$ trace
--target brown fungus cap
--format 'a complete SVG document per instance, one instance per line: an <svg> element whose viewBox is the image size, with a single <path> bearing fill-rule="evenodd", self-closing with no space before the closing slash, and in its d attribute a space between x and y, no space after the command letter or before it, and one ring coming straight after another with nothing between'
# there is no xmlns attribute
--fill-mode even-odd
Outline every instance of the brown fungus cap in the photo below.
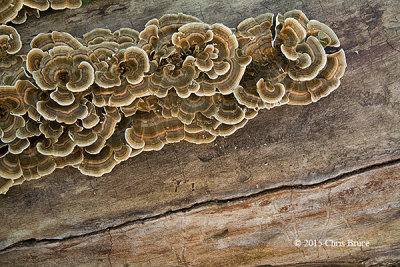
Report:
<svg viewBox="0 0 400 267"><path fill-rule="evenodd" d="M150 67L148 57L146 53L143 49L135 47L131 47L124 51L124 58L121 62L119 66L122 70L122 76L125 77L128 82L129 83L134 85L140 83L143 79L144 73L149 71Z"/></svg>
<svg viewBox="0 0 400 267"><path fill-rule="evenodd" d="M90 154L98 154L104 146L106 142L114 133L116 127L118 123L121 119L121 115L119 112L118 108L112 107L105 107L104 112L99 115L99 122L91 130L97 137L95 141L91 144L85 147L85 151Z"/></svg>
<svg viewBox="0 0 400 267"><path fill-rule="evenodd" d="M18 154L22 153L25 149L29 147L30 143L28 139L15 139L15 140L8 144L8 152L12 153L13 154Z"/></svg>
<svg viewBox="0 0 400 267"><path fill-rule="evenodd" d="M35 9L42 11L43 11L47 10L50 6L50 4L48 0L23 0L24 5L29 7Z"/></svg>
<svg viewBox="0 0 400 267"><path fill-rule="evenodd" d="M129 46L137 45L139 41L139 32L133 29L129 28L122 28L118 30L117 30L113 33L113 37L112 40L117 43L121 45L121 47L125 48L125 46Z"/></svg>
<svg viewBox="0 0 400 267"><path fill-rule="evenodd" d="M15 87L18 93L18 94L22 100L28 116L31 119L35 121L39 121L40 119L40 115L37 110L36 104L40 101L45 101L49 99L49 98L48 94L44 91L41 90L31 82L27 80L20 80L16 82Z"/></svg>
<svg viewBox="0 0 400 267"><path fill-rule="evenodd" d="M43 155L45 155L57 157L64 157L70 154L74 150L75 146L75 144L68 135L68 133L64 131L60 137L55 140L49 139L44 139L44 140L37 143L36 147L39 153Z"/></svg>
<svg viewBox="0 0 400 267"><path fill-rule="evenodd" d="M337 36L332 29L327 26L327 25L315 20L310 20L307 25L307 32L311 35L318 38L323 46L325 47L329 46L334 47L338 47L340 46L340 42Z"/></svg>
<svg viewBox="0 0 400 267"><path fill-rule="evenodd" d="M323 47L317 38L313 36L309 36L306 41L298 45L296 49L299 53L306 54L311 60L310 64L305 64L308 66L302 66L301 62L295 61L290 61L289 66L288 74L291 79L298 81L306 81L314 79L318 74L324 67L327 60L325 52Z"/></svg>
<svg viewBox="0 0 400 267"><path fill-rule="evenodd" d="M46 90L52 90L57 88L57 86L66 86L67 89L72 92L81 92L87 89L94 81L94 70L87 57L85 48L76 50L67 46L57 46L46 52L44 52L38 49L33 49L28 53L27 60L27 68L32 74L32 76L41 89Z"/></svg>
<svg viewBox="0 0 400 267"><path fill-rule="evenodd" d="M0 84L3 85L14 85L16 84L18 80L22 80L27 79L28 75L25 71L25 61L23 56L17 55L5 55L4 57L0 58Z"/></svg>
<svg viewBox="0 0 400 267"><path fill-rule="evenodd" d="M40 115L45 119L51 121L56 121L59 123L73 124L79 119L84 119L88 114L88 109L86 105L86 100L79 98L75 98L72 104L63 106L51 99L47 100L39 101L37 103L37 110Z"/></svg>
<svg viewBox="0 0 400 267"><path fill-rule="evenodd" d="M222 94L231 94L233 91L239 84L242 78L247 65L250 63L251 59L250 57L245 57L237 55L234 59L227 59L226 62L228 67L228 71L224 74L219 76L210 78L208 75L204 75L200 76L197 80L200 86L199 90L195 92L198 95L212 95L218 92Z"/></svg>
<svg viewBox="0 0 400 267"><path fill-rule="evenodd" d="M114 167L118 164L114 157L114 152L110 146L106 146L101 149L99 153L94 155L93 154L85 153L83 155L83 159L81 163L76 165L80 172L86 175L97 177L102 176L103 174L111 172Z"/></svg>
<svg viewBox="0 0 400 267"><path fill-rule="evenodd" d="M67 166L74 166L80 164L83 160L83 152L81 148L77 147L75 147L73 151L68 155L65 157L55 157L54 159L57 168L63 168Z"/></svg>
<svg viewBox="0 0 400 267"><path fill-rule="evenodd" d="M27 138L41 135L42 133L39 128L40 126L41 125L37 122L31 119L30 119L26 121L24 127L17 129L16 134L16 135L18 139L23 139Z"/></svg>
<svg viewBox="0 0 400 267"><path fill-rule="evenodd" d="M19 11L23 6L23 0L3 0L0 6L0 23L3 24L4 24L12 20L17 16Z"/></svg>
<svg viewBox="0 0 400 267"><path fill-rule="evenodd" d="M245 108L241 106L237 103L236 99L233 94L229 94L231 95L219 95L220 97L218 105L218 109L214 116L215 120L216 119L220 122L228 125L232 125L236 124L240 122L244 119L245 115L244 110Z"/></svg>
<svg viewBox="0 0 400 267"><path fill-rule="evenodd" d="M269 50L272 46L272 42L273 38L271 28L273 24L273 13L267 13L258 16L254 18L249 18L244 20L237 26L237 30L236 35L238 40L239 46L242 50L244 54L251 56L253 61L260 61L265 53L265 51Z"/></svg>
<svg viewBox="0 0 400 267"><path fill-rule="evenodd" d="M144 113L137 113L133 115L132 126L125 131L125 138L128 144L134 149L142 149L145 151L160 150L166 143L177 142L184 138L184 130L183 125L177 118L165 118L161 116L161 114L153 112L146 112Z"/></svg>
<svg viewBox="0 0 400 267"><path fill-rule="evenodd" d="M40 13L38 9L31 8L27 6L23 6L23 7L18 13L18 14L11 22L15 24L22 24L27 21L28 16L35 16L36 18L40 18Z"/></svg>
<svg viewBox="0 0 400 267"><path fill-rule="evenodd" d="M6 54L15 54L21 49L22 45L19 33L12 27L10 26L4 25L0 25L0 55L4 56Z"/></svg>
<svg viewBox="0 0 400 267"><path fill-rule="evenodd" d="M31 145L20 154L8 154L1 158L0 159L0 175L1 177L14 180L23 177L25 180L36 179L49 174L55 170L56 166L53 158L42 154L37 151L35 147Z"/></svg>
<svg viewBox="0 0 400 267"><path fill-rule="evenodd" d="M7 179L0 177L0 194L6 194L10 188L14 185L15 185L13 180L9 179Z"/></svg>
<svg viewBox="0 0 400 267"><path fill-rule="evenodd" d="M154 73L151 77L151 82L150 91L154 94L159 97L165 97L170 89L174 88L179 96L183 98L188 97L192 92L196 92L200 86L195 82L193 80L197 74L194 62L195 62L195 58L191 56L187 56L180 66L175 65L170 63L162 67L158 72Z"/></svg>
<svg viewBox="0 0 400 267"><path fill-rule="evenodd" d="M290 79L285 79L284 82L285 86L287 89L288 104L297 105L303 105L318 101L322 97L329 95L332 91L339 87L340 83L340 79L343 75L346 67L347 66L344 52L345 51L341 50L335 53L327 55L327 62L323 70L318 74L316 78L305 82L294 81Z"/></svg>
<svg viewBox="0 0 400 267"><path fill-rule="evenodd" d="M107 105L115 107L125 107L131 105L135 100L139 98L148 96L152 94L151 88L158 88L154 85L150 85L150 77L144 77L140 83L134 85L130 84L126 81L123 81L121 85L113 88L113 90L109 94Z"/></svg>
<svg viewBox="0 0 400 267"><path fill-rule="evenodd" d="M87 46L99 44L106 41L112 41L113 36L112 32L108 29L101 28L97 28L92 30L91 31L84 34L82 39L82 43Z"/></svg>
<svg viewBox="0 0 400 267"><path fill-rule="evenodd" d="M78 40L68 33L62 32L54 31L50 33L41 33L34 37L30 43L30 47L33 48L37 48L45 52L57 46L67 46L72 48L73 49L78 49L82 47L82 45Z"/></svg>
<svg viewBox="0 0 400 267"><path fill-rule="evenodd" d="M121 75L122 71L119 65L123 57L123 51L119 51L119 45L114 42L103 42L96 45L90 45L88 53L90 62L92 62L94 68L95 76L95 83L101 87L105 88L109 88L121 85Z"/></svg>
<svg viewBox="0 0 400 267"><path fill-rule="evenodd" d="M148 55L152 55L152 59L158 61L162 59L160 58L166 57L173 51L172 40L172 35L177 32L180 27L188 23L195 22L201 22L198 18L180 13L178 14L168 14L163 16L159 19L153 19L146 23L145 28L139 35L140 40L139 41L138 46L145 50Z"/></svg>
<svg viewBox="0 0 400 267"><path fill-rule="evenodd" d="M119 163L144 151L159 150L166 144L185 140L196 144L209 143L219 136L229 136L242 127L262 109L269 109L283 104L306 105L326 96L339 86L346 67L345 55L335 34L327 25L314 20L309 20L299 9L276 15L268 13L244 20L233 30L221 24L209 25L192 16L181 14L171 14L149 21L142 33L125 27L113 32L107 29L96 29L86 34L80 39L63 32L55 32L40 34L31 41L31 49L26 56L17 54L21 44L18 33L11 27L0 25L0 42L1 46L0 73L0 193L4 193L12 186L20 184L25 180L36 179L57 169L72 165L86 175L99 176L109 172ZM54 8L70 8L80 6L81 0L53 0L50 5ZM44 9L48 3L43 0L30 0L23 10L19 7L21 14L33 8ZM16 12L3 8L2 14Z"/></svg>
<svg viewBox="0 0 400 267"><path fill-rule="evenodd" d="M21 116L26 113L26 111L22 96L20 95L15 86L0 86L0 122L1 136L0 140L5 143L9 143L15 140L17 137L16 133L18 129L23 127L25 124L25 119Z"/></svg>

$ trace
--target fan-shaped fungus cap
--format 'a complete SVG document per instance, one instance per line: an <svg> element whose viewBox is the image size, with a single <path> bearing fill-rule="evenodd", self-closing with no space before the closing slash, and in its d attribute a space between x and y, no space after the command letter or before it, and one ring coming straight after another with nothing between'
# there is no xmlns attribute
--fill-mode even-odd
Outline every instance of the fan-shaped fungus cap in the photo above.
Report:
<svg viewBox="0 0 400 267"><path fill-rule="evenodd" d="M188 97L190 93L195 92L198 88L198 84L193 81L196 74L196 71L194 63L195 62L195 58L191 56L187 56L183 62L180 67L172 64L168 64L161 68L161 71L154 73L151 77L151 84L150 91L159 97L165 97L171 88L175 88L179 96L183 98Z"/></svg>
<svg viewBox="0 0 400 267"><path fill-rule="evenodd" d="M96 28L88 32L83 35L82 43L87 46L99 44L106 41L111 41L113 37L113 35L109 29L100 28Z"/></svg>
<svg viewBox="0 0 400 267"><path fill-rule="evenodd" d="M273 85L265 82L264 79L261 79L257 82L256 87L257 85L257 91L262 100L267 103L273 104L280 101L283 97L285 93L285 89L282 83L276 83Z"/></svg>
<svg viewBox="0 0 400 267"><path fill-rule="evenodd" d="M172 104L173 103L165 103L169 100L162 99L161 105L163 109L163 115L168 110L171 115L172 116L176 117L186 125L191 124L195 117L197 113L201 113L206 114L210 116L214 115L217 110L217 105L214 98L209 96L202 96L192 95L187 98L183 99L176 97L176 103ZM168 97L171 98L171 96Z"/></svg>
<svg viewBox="0 0 400 267"><path fill-rule="evenodd" d="M100 115L99 122L96 126L92 128L93 133L95 133L97 137L94 143L86 147L85 146L85 151L90 154L98 154L104 146L107 140L113 135L115 130L118 123L121 119L121 115L118 109L114 107L104 107L105 113Z"/></svg>
<svg viewBox="0 0 400 267"><path fill-rule="evenodd" d="M75 147L73 151L68 155L65 157L55 157L54 159L57 168L63 168L66 166L74 166L80 164L83 160L83 153L82 148L76 147Z"/></svg>
<svg viewBox="0 0 400 267"><path fill-rule="evenodd" d="M332 29L325 24L315 20L310 20L307 25L307 32L311 35L318 38L323 46L339 47L340 46L340 42L337 36Z"/></svg>
<svg viewBox="0 0 400 267"><path fill-rule="evenodd" d="M327 62L323 70L313 79L308 81L302 82L292 80L286 78L283 82L285 85L287 92L286 94L288 98L288 104L297 105L303 105L318 101L322 97L324 97L340 86L340 79L343 75L346 67L347 66L344 52L345 51L341 50L335 53L327 55Z"/></svg>
<svg viewBox="0 0 400 267"><path fill-rule="evenodd" d="M5 56L0 58L0 84L3 85L15 85L19 79L20 80L26 79L27 75L25 71L25 61L23 56L17 55L3 55Z"/></svg>
<svg viewBox="0 0 400 267"><path fill-rule="evenodd" d="M113 32L106 29L96 29L84 35L79 41L68 33L56 32L40 34L31 41L31 49L26 56L14 55L22 48L18 33L12 27L0 25L0 83L9 85L0 87L0 193L4 193L12 186L53 172L55 168L73 166L86 175L99 176L109 172L119 163L144 151L159 150L166 144L184 140L198 144L211 142L218 136L229 136L257 115L258 110L286 104L301 105L317 101L338 87L346 66L345 51L337 49L339 41L334 32L326 25L314 20L309 20L299 9L276 15L276 28L272 31L274 16L269 13L244 20L234 31L221 24L208 25L194 17L182 14L173 14L149 21L141 33L129 28L123 28ZM50 0L52 8L70 8L80 6L81 0ZM27 0L26 10L31 7L45 9L49 5L47 0ZM6 13L13 14L12 4L19 1L6 0L9 6L0 10L0 17Z"/></svg>
<svg viewBox="0 0 400 267"><path fill-rule="evenodd" d="M82 45L78 40L68 33L62 32L54 31L50 33L41 33L34 37L30 43L30 47L33 48L37 48L45 52L57 46L67 46L71 48L76 50L81 48L83 46Z"/></svg>
<svg viewBox="0 0 400 267"><path fill-rule="evenodd" d="M225 95L232 93L234 89L238 86L242 78L247 65L251 62L251 57L238 55L234 58L225 60L229 64L226 64L228 71L224 74L220 76L211 78L207 75L203 75L196 79L200 86L199 90L195 92L198 95L212 95L218 92Z"/></svg>
<svg viewBox="0 0 400 267"><path fill-rule="evenodd" d="M104 88L109 88L121 85L121 76L122 71L119 66L121 60L123 56L123 52L119 50L119 44L112 42L103 42L96 45L91 45L88 52L89 58L93 65L95 73L95 83Z"/></svg>
<svg viewBox="0 0 400 267"><path fill-rule="evenodd" d="M236 99L233 94L229 94L231 95L218 95L218 108L214 116L219 122L229 125L233 125L238 123L242 121L243 120L245 115L244 110L245 109L240 106L239 106Z"/></svg>
<svg viewBox="0 0 400 267"><path fill-rule="evenodd" d="M23 0L24 5L34 9L39 9L37 10L43 11L47 10L50 6L50 4L48 0Z"/></svg>
<svg viewBox="0 0 400 267"><path fill-rule="evenodd" d="M88 114L88 109L86 105L86 101L79 97L76 97L73 102L69 105L61 105L57 102L51 99L47 100L39 101L37 103L37 110L42 117L47 120L52 121L56 121L59 123L74 124L78 119L83 120Z"/></svg>
<svg viewBox="0 0 400 267"><path fill-rule="evenodd" d="M67 89L72 92L81 92L87 89L94 81L94 70L92 66L89 62L84 49L75 50L66 46L56 46L48 52L44 52L38 49L33 49L28 53L27 60L27 68L32 74L32 76L41 89L46 90L51 90L56 89L57 86L66 86Z"/></svg>
<svg viewBox="0 0 400 267"><path fill-rule="evenodd" d="M5 25L0 25L0 55L5 56L5 54L15 54L21 49L22 45L19 34L13 27Z"/></svg>
<svg viewBox="0 0 400 267"><path fill-rule="evenodd" d="M5 179L1 177L0 178L0 194L6 194L10 188L10 186L11 188L14 184L13 180L9 179Z"/></svg>
<svg viewBox="0 0 400 267"><path fill-rule="evenodd" d="M68 155L73 151L75 147L75 143L69 137L67 132L64 132L60 137L55 140L48 139L44 139L44 140L37 143L36 147L38 152L44 155L52 156L57 157L64 157Z"/></svg>
<svg viewBox="0 0 400 267"><path fill-rule="evenodd" d="M125 132L125 138L128 144L134 149L143 149L144 151L159 150L167 143L178 142L184 138L184 132L183 125L177 118L164 118L160 114L153 112L148 112L144 113L138 113L133 116L132 125Z"/></svg>
<svg viewBox="0 0 400 267"><path fill-rule="evenodd" d="M145 28L139 35L140 40L139 41L138 46L145 50L148 55L153 54L153 58L157 61L161 60L161 58L166 57L173 51L172 41L171 38L174 33L177 32L180 27L188 23L195 22L201 22L198 18L180 13L178 14L168 14L163 16L159 19L153 19L146 23Z"/></svg>
<svg viewBox="0 0 400 267"><path fill-rule="evenodd" d="M24 105L23 100L19 94L15 86L0 86L0 124L1 136L0 140L5 143L10 143L16 138L16 134L17 130L25 125L25 121L21 115L25 114L26 110Z"/></svg>
<svg viewBox="0 0 400 267"><path fill-rule="evenodd" d="M127 28L121 28L113 33L113 37L112 40L117 43L122 45L123 48L125 48L125 45L129 46L137 45L139 41L139 32L133 29Z"/></svg>
<svg viewBox="0 0 400 267"><path fill-rule="evenodd" d="M252 108L269 108L287 103L292 104L307 104L328 94L335 88L334 84L338 84L338 80L330 81L329 86L323 78L318 78L323 69L338 68L329 66L338 61L332 59L340 57L340 69L344 70L346 64L344 57L337 55L333 56L327 55L324 48L329 46L334 47L339 46L338 38L330 28L326 25L314 20L309 21L305 15L300 10L293 10L277 16L276 35L274 40L271 39L271 46L262 52L258 47L265 46L265 43L257 42L261 29L262 20L248 19L238 25L238 34L239 44L243 46L242 50L256 55L253 60L240 86L235 89L234 93L240 103ZM265 26L272 27L271 23L264 22ZM331 58L329 64L327 58ZM269 32L269 29L263 31ZM329 70L323 73L329 73Z"/></svg>
<svg viewBox="0 0 400 267"><path fill-rule="evenodd" d="M208 132L203 130L203 131L197 133L193 133L185 132L184 140L191 143L198 144L202 144L209 143L213 142L216 138L216 136L211 134Z"/></svg>
<svg viewBox="0 0 400 267"><path fill-rule="evenodd" d="M306 64L301 64L304 62L298 61L289 63L289 67L288 74L291 79L299 81L305 81L314 79L318 74L324 67L326 63L327 58L323 47L317 38L313 36L309 36L305 42L298 45L296 49L299 53L305 54L309 60Z"/></svg>
<svg viewBox="0 0 400 267"><path fill-rule="evenodd" d="M112 170L118 163L115 159L113 151L110 146L104 146L98 154L93 155L88 153L83 154L84 159L82 161L77 167L83 174L92 176L97 177L104 175L103 174L111 172Z"/></svg>
<svg viewBox="0 0 400 267"><path fill-rule="evenodd" d="M131 105L136 98L145 97L151 95L151 88L155 87L154 85L150 86L150 78L145 76L140 83L133 85L126 82L128 81L123 81L121 85L112 89L114 90L109 93L103 92L109 95L108 105L116 107L125 107ZM96 102L93 103L97 105Z"/></svg>
<svg viewBox="0 0 400 267"><path fill-rule="evenodd" d="M21 139L30 138L28 137L38 136L42 134L42 133L39 128L39 123L33 120L29 119L30 120L27 120L24 126L24 127L18 129L16 133L17 138Z"/></svg>
<svg viewBox="0 0 400 267"><path fill-rule="evenodd" d="M143 49L135 47L131 47L124 51L124 60L120 64L120 68L122 68L122 75L126 78L129 83L134 85L140 83L143 79L144 73L149 71L150 66L149 64L149 60L146 53Z"/></svg>
<svg viewBox="0 0 400 267"><path fill-rule="evenodd" d="M237 26L237 30L236 35L238 40L239 46L242 50L245 55L251 55L253 61L260 61L265 53L272 47L272 42L273 38L271 28L273 24L273 17L274 15L270 13L266 13L258 16L254 18L249 18L244 20Z"/></svg>
<svg viewBox="0 0 400 267"><path fill-rule="evenodd" d="M30 81L26 80L19 80L18 82L17 80L15 87L18 93L24 104L24 108L26 109L28 113L28 117L35 121L39 121L40 119L40 114L37 112L36 105L39 101L44 101L49 99L48 95L33 84Z"/></svg>
<svg viewBox="0 0 400 267"><path fill-rule="evenodd" d="M0 22L1 24L5 24L10 21L14 19L18 14L19 10L23 7L23 0L3 0L0 7Z"/></svg>
<svg viewBox="0 0 400 267"><path fill-rule="evenodd" d="M56 166L53 158L51 157L40 154L32 144L28 149L25 149L22 153L18 154L12 154L10 153L1 158L0 159L0 176L4 178L9 179L15 180L22 177L26 180L35 179L47 175L51 173L55 170Z"/></svg>
<svg viewBox="0 0 400 267"><path fill-rule="evenodd" d="M15 24L22 24L27 21L28 16L35 16L36 18L40 18L40 14L38 9L31 8L27 6L24 5L22 9L18 12L18 14L11 22Z"/></svg>

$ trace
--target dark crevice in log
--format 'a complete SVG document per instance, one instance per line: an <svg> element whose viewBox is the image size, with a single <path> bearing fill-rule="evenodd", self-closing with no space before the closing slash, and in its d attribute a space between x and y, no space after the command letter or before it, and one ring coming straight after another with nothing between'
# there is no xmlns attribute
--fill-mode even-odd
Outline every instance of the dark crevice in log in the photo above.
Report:
<svg viewBox="0 0 400 267"><path fill-rule="evenodd" d="M320 187L329 184L354 176L378 169L395 165L400 163L400 158L391 160L371 165L351 171L343 173L333 177L325 179L326 180L317 183L309 184L285 185L274 188L270 188L248 195L219 200L209 200L204 202L196 203L188 207L168 211L161 214L133 220L129 221L113 226L83 234L71 236L63 238L53 238L37 239L33 238L17 242L0 250L0 253L7 252L15 248L22 247L31 247L66 241L89 236L100 234L132 225L144 223L144 222L156 220L177 213L184 213L194 209L210 205L216 205L241 201L247 200L273 193L286 190L305 190Z"/></svg>

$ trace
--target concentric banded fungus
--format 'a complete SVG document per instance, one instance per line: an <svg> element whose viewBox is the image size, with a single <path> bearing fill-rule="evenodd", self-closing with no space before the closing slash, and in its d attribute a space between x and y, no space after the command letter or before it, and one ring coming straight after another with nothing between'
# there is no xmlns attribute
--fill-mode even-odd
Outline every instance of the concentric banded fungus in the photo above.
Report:
<svg viewBox="0 0 400 267"><path fill-rule="evenodd" d="M43 11L47 10L50 6L50 4L48 0L24 0L23 2L25 6L27 6L34 9L39 9L37 10Z"/></svg>
<svg viewBox="0 0 400 267"><path fill-rule="evenodd" d="M0 4L0 23L4 24L10 21L17 24L20 24L25 22L27 18L27 14L34 15L38 18L40 18L39 11L43 11L48 10L50 6L54 9L63 9L67 8L72 9L81 7L82 3L82 0L3 0Z"/></svg>
<svg viewBox="0 0 400 267"><path fill-rule="evenodd" d="M4 25L0 25L0 80L1 84L6 85L14 85L18 79L24 79L25 75L24 68L24 57L20 55L15 55L18 53L22 46L19 33L12 27Z"/></svg>
<svg viewBox="0 0 400 267"><path fill-rule="evenodd" d="M23 0L3 0L0 6L0 23L3 24L4 24L12 20L17 16L19 11L23 6Z"/></svg>
<svg viewBox="0 0 400 267"><path fill-rule="evenodd" d="M120 50L120 45L113 42L103 42L99 44L89 46L89 57L94 66L95 74L95 81L101 88L109 88L117 86L120 86L123 80L120 78L125 78L131 84L139 84L143 79L144 73L150 70L149 61L145 51L137 47L130 47L125 50Z"/></svg>
<svg viewBox="0 0 400 267"><path fill-rule="evenodd" d="M46 52L53 48L57 46L67 46L71 48L76 50L81 49L82 45L77 39L70 35L71 34L60 32L54 31L50 33L41 33L34 37L31 42L30 45L31 48L37 48L45 52Z"/></svg>
<svg viewBox="0 0 400 267"><path fill-rule="evenodd" d="M66 46L57 46L47 52L37 49L33 49L28 53L27 60L27 70L32 73L32 76L41 89L46 90L51 90L55 89L59 86L65 86L71 92L81 92L89 88L89 87L94 81L94 69L90 63L85 49L81 49L75 50Z"/></svg>
<svg viewBox="0 0 400 267"><path fill-rule="evenodd" d="M0 54L3 56L7 54L15 54L21 49L22 45L19 33L12 27L4 25L0 25Z"/></svg>
<svg viewBox="0 0 400 267"><path fill-rule="evenodd" d="M332 81L328 82L325 78L330 79L337 79L325 74L335 71L340 78L346 65L343 49L331 55L325 52L325 47L339 47L339 40L332 30L326 25L314 20L309 21L305 15L299 10L293 10L276 17L277 24L275 29L276 35L274 39L271 30L273 18L272 14L263 15L243 21L238 27L238 39L245 52L252 55L253 61L248 68L240 86L236 88L234 93L239 102L251 108L270 108L277 105L288 104L298 105L310 103L319 99L338 87L339 83Z"/></svg>
<svg viewBox="0 0 400 267"><path fill-rule="evenodd" d="M15 85L18 80L22 80L27 78L27 76L25 70L25 58L24 56L16 55L5 55L4 57L0 58L0 84L5 85Z"/></svg>
<svg viewBox="0 0 400 267"><path fill-rule="evenodd" d="M34 9L27 6L23 6L23 7L18 13L18 14L11 22L15 24L22 24L27 21L28 16L34 16L37 18L41 17L38 9Z"/></svg>
<svg viewBox="0 0 400 267"><path fill-rule="evenodd" d="M149 21L143 31L139 33L133 29L125 28L112 32L107 29L96 29L86 34L81 38L76 38L67 33L55 32L39 34L31 42L31 49L26 56L17 54L21 47L19 35L12 27L0 25L0 154L0 193L5 193L11 186L51 173L57 168L73 166L86 175L99 176L110 172L119 163L144 151L159 150L166 144L184 140L197 144L213 142L217 136L228 136L241 128L263 108L270 108L285 104L302 105L317 101L326 96L339 86L346 67L345 55L334 32L326 25L314 20L309 20L299 9L275 16L269 13L244 20L234 31L221 24L209 25L192 16L181 14L171 14ZM14 19L23 2L8 0L7 4L14 5L0 10L0 18ZM68 8L80 6L80 0L51 0L52 8ZM26 0L25 9L34 8L42 10L48 8L48 0ZM274 20L277 26L272 30Z"/></svg>

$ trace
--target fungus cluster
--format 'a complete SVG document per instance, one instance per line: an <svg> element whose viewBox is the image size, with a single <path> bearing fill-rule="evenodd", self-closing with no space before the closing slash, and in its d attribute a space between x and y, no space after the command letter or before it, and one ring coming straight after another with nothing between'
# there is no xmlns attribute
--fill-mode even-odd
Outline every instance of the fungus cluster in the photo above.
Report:
<svg viewBox="0 0 400 267"><path fill-rule="evenodd" d="M44 11L50 8L55 10L66 9L66 8L71 9L79 8L82 4L82 0L2 0L2 2L0 5L0 24L4 24L11 21L13 23L17 24L21 24L26 21L28 16L34 16L38 18L40 17L40 11Z"/></svg>
<svg viewBox="0 0 400 267"><path fill-rule="evenodd" d="M317 101L338 87L346 66L344 51L339 48L339 39L329 27L315 20L309 20L299 9L280 15L267 14L244 20L235 30L220 24L209 25L192 16L181 14L171 14L149 21L140 33L132 29L123 28L113 32L107 29L96 29L76 38L67 33L55 32L38 34L30 43L31 48L27 55L18 55L21 45L19 35L13 27L0 25L0 193L5 193L11 186L49 174L57 168L72 166L80 170L84 175L100 176L111 171L117 164L144 151L159 150L166 144L184 140L198 144L211 142L218 136L227 136L241 128L262 109L285 104L302 105Z"/></svg>

